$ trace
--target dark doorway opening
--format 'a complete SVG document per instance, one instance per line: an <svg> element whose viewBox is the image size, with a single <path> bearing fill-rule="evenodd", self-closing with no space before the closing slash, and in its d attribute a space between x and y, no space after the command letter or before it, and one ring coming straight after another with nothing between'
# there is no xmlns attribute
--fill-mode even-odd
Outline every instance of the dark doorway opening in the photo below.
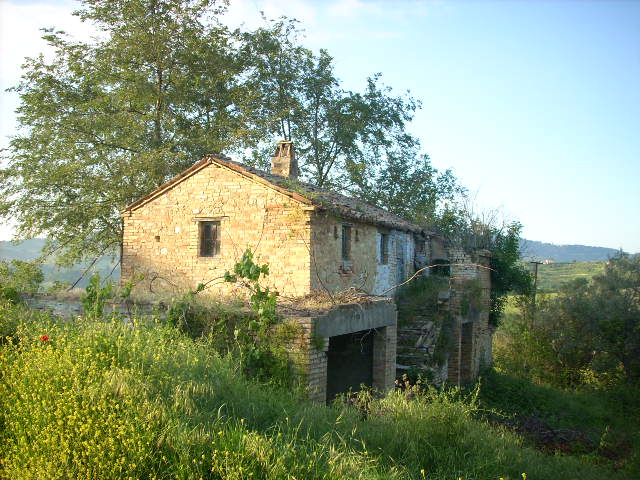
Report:
<svg viewBox="0 0 640 480"><path fill-rule="evenodd" d="M327 355L327 402L331 402L339 394L350 391L355 392L360 390L360 385L373 386L373 341L375 334L375 330L365 330L354 333L330 337Z"/></svg>

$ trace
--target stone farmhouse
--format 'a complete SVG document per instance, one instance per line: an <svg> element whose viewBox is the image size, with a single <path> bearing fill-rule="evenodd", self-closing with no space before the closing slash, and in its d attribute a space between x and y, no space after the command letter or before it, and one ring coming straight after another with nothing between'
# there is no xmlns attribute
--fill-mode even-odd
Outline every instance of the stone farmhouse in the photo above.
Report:
<svg viewBox="0 0 640 480"><path fill-rule="evenodd" d="M375 297L392 298L399 285L420 269L431 264L452 264L448 269L452 278L477 278L483 281L483 301L488 301L488 273L477 266L488 264L488 258L448 248L443 238L398 216L368 203L298 181L298 167L291 141L281 141L277 145L270 172L265 172L217 155L209 155L143 198L128 206L123 213L124 228L121 281L127 282L140 272L145 279L138 289L183 291L222 277L225 271L231 270L246 248L250 248L261 262L271 266L268 281L283 297L299 297L321 292L337 293L352 288ZM307 331L307 348L302 363L308 375L310 396L318 400L332 399L334 394L364 383L383 390L391 388L396 377L397 349L404 351L401 368L423 367L435 334L428 318L420 318L399 332L394 302L381 300L350 308L339 308L328 315L296 319ZM453 349L439 376L459 382L475 377L481 361L490 361L490 332L485 311L458 315ZM454 285L443 297L452 310L460 309ZM233 293L234 285L218 282L208 292L219 294ZM325 340L320 351L311 346L311 337L320 335Z"/></svg>

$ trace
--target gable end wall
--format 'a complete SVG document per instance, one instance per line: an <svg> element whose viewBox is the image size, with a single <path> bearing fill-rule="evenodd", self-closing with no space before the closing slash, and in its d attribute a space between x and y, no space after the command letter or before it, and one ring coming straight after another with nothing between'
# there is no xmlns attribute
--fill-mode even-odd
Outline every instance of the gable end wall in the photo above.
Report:
<svg viewBox="0 0 640 480"><path fill-rule="evenodd" d="M142 206L124 214L124 232L121 282L126 283L137 273L144 274L144 279L136 288L140 293L164 291L181 292L221 276L238 261L247 247L253 249L260 263L269 263L270 273L267 283L285 295L304 295L310 293L310 231L309 212L304 205L276 191L212 163ZM198 221L220 219L220 254L214 257L199 257ZM214 294L234 292L236 288L217 279L208 291Z"/></svg>

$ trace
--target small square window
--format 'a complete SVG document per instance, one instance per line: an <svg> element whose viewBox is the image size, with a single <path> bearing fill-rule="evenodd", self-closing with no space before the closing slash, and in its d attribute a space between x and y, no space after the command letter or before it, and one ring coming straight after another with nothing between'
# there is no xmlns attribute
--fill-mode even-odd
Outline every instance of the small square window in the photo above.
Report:
<svg viewBox="0 0 640 480"><path fill-rule="evenodd" d="M349 225L342 225L342 260L347 261L351 259L351 237L352 227Z"/></svg>
<svg viewBox="0 0 640 480"><path fill-rule="evenodd" d="M389 240L389 234L384 233L380 233L379 240L380 240L379 249L379 259L381 264L388 264Z"/></svg>
<svg viewBox="0 0 640 480"><path fill-rule="evenodd" d="M212 257L218 255L220 252L220 222L216 221L201 221L199 224L199 257Z"/></svg>
<svg viewBox="0 0 640 480"><path fill-rule="evenodd" d="M415 248L416 254L425 254L426 252L426 243L424 239L416 239L415 242Z"/></svg>

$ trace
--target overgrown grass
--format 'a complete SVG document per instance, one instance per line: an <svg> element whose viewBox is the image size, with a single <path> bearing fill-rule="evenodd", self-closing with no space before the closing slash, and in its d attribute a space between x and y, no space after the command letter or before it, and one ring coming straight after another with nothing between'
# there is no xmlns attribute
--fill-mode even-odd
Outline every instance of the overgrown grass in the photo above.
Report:
<svg viewBox="0 0 640 480"><path fill-rule="evenodd" d="M513 296L507 305L503 322L494 335L493 351L496 369L486 371L481 380L482 384L480 404L491 411L488 417L524 432L529 441L543 448L571 453L584 460L605 463L614 468L623 470L633 478L640 478L640 385L595 373L586 368L579 371L581 383L572 385L566 382L566 376L571 372L567 366L553 364L558 355L549 348L553 343L532 327L531 320L524 317ZM538 303L554 300L558 293L538 295ZM560 325L559 332L566 336L570 335L566 326Z"/></svg>
<svg viewBox="0 0 640 480"><path fill-rule="evenodd" d="M9 337L0 348L0 479L127 478L189 479L208 478L241 479L253 478L454 479L520 478L525 471L530 479L624 479L624 475L573 458L549 456L522 445L522 438L480 419L474 395L461 396L458 392L415 391L394 393L382 399L360 397L367 411L343 405L328 407L310 404L273 385L257 383L243 377L233 359L217 354L210 339L194 340L170 325L89 321L58 323L41 315L16 325L15 318L28 315L20 306L0 305L0 321Z"/></svg>
<svg viewBox="0 0 640 480"><path fill-rule="evenodd" d="M549 386L535 384L526 379L518 378L492 369L485 371L480 380L482 386L479 397L479 405L489 414L483 416L527 432L526 437L540 447L572 453L586 461L592 461L625 471L632 478L640 478L640 389L628 385L606 390L585 389L581 390L563 390Z"/></svg>

